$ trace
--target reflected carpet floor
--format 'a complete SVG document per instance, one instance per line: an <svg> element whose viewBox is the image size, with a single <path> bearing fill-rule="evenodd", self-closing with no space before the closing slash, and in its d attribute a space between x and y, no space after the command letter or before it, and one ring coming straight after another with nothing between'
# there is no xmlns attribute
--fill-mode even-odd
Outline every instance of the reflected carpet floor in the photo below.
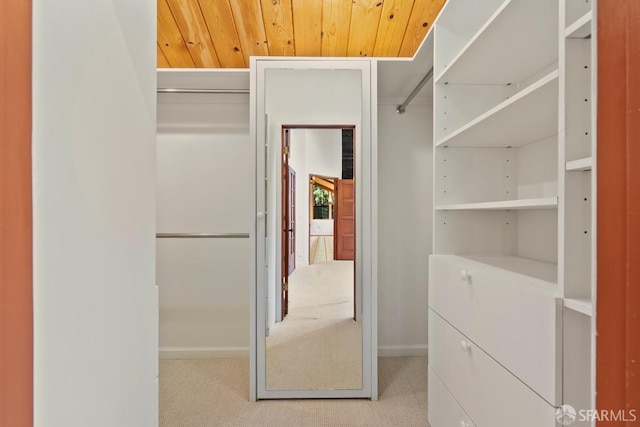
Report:
<svg viewBox="0 0 640 427"><path fill-rule="evenodd" d="M310 236L310 263L312 264L325 262L329 262L334 260L334 255L333 248L334 240L333 236Z"/></svg>
<svg viewBox="0 0 640 427"><path fill-rule="evenodd" d="M289 278L289 313L283 322L276 323L270 330L267 340L267 388L271 390L309 390L360 389L362 385L362 323L353 321L353 261L333 261L297 267Z"/></svg>
<svg viewBox="0 0 640 427"><path fill-rule="evenodd" d="M379 380L380 400L376 402L365 400L288 400L249 402L249 359L160 360L160 427L167 427L290 427L362 427L400 427L427 426L427 357L396 357L392 358L379 358Z"/></svg>

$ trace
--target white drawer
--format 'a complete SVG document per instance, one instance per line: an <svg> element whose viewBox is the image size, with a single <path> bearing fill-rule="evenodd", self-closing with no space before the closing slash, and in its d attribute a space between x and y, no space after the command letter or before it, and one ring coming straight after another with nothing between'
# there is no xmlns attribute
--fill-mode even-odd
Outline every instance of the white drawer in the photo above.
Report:
<svg viewBox="0 0 640 427"><path fill-rule="evenodd" d="M491 266L454 256L430 256L429 307L439 314L553 405L560 405L562 385L561 378L562 300L558 298L512 280L504 271Z"/></svg>
<svg viewBox="0 0 640 427"><path fill-rule="evenodd" d="M431 427L475 427L475 425L455 400L434 371L429 367L428 380L429 384L428 393L428 420Z"/></svg>
<svg viewBox="0 0 640 427"><path fill-rule="evenodd" d="M555 409L478 347L434 312L429 309L429 359L431 367L477 427L555 427ZM435 412L438 408L431 408Z"/></svg>

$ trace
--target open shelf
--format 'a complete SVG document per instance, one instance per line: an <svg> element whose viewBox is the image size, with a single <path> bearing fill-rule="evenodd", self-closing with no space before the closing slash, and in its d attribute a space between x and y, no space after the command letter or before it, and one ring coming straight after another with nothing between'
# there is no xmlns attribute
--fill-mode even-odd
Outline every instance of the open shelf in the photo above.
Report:
<svg viewBox="0 0 640 427"><path fill-rule="evenodd" d="M566 164L566 171L591 171L593 162L591 157L586 158L578 159L579 160L568 161Z"/></svg>
<svg viewBox="0 0 640 427"><path fill-rule="evenodd" d="M587 316L593 316L593 305L591 301L587 299L580 299L564 298L564 307L571 310L581 313Z"/></svg>
<svg viewBox="0 0 640 427"><path fill-rule="evenodd" d="M545 198L525 199L488 202L444 205L436 206L434 210L485 210L519 210L542 209L556 209L558 205L558 197L547 197Z"/></svg>
<svg viewBox="0 0 640 427"><path fill-rule="evenodd" d="M435 83L466 84L497 84L520 83L533 74L531 70L540 70L558 60L557 35L551 31L541 33L538 29L548 27L552 28L557 26L557 14L549 12L557 9L557 2L550 0L540 0L534 1L513 0L505 1L460 51L456 54L435 79Z"/></svg>
<svg viewBox="0 0 640 427"><path fill-rule="evenodd" d="M488 147L515 147L527 144L557 134L558 118L558 70L555 70L522 90L515 95L438 141L435 146Z"/></svg>
<svg viewBox="0 0 640 427"><path fill-rule="evenodd" d="M582 16L566 28L565 33L566 38L585 38L591 35L592 11L589 11Z"/></svg>

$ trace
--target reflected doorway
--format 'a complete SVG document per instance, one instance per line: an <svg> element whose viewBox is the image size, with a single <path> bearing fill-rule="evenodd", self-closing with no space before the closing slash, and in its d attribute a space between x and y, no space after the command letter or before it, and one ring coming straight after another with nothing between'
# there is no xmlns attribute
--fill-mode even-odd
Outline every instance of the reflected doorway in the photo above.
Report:
<svg viewBox="0 0 640 427"><path fill-rule="evenodd" d="M335 199L335 183L340 178L334 177L329 177L311 174L309 177L310 213L309 222L309 264L313 264L334 261L334 238L335 234L334 225Z"/></svg>

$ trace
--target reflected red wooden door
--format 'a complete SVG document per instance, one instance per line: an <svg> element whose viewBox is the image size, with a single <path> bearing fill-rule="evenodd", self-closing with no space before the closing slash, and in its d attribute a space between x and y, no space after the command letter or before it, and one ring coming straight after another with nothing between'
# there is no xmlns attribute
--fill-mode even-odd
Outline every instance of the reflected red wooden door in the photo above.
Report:
<svg viewBox="0 0 640 427"><path fill-rule="evenodd" d="M354 180L336 180L335 191L335 208L334 227L335 231L334 242L334 260L355 260L355 189Z"/></svg>
<svg viewBox="0 0 640 427"><path fill-rule="evenodd" d="M355 261L355 181L352 179L335 179L334 212L334 260L351 260ZM357 270L354 261L354 274L353 305L354 311L353 319L357 320L355 276Z"/></svg>
<svg viewBox="0 0 640 427"><path fill-rule="evenodd" d="M296 237L295 219L296 211L296 205L295 201L296 193L296 175L294 170L289 166L288 195L288 249L288 275L291 275L295 269L295 259Z"/></svg>
<svg viewBox="0 0 640 427"><path fill-rule="evenodd" d="M291 227L291 215L290 168L289 164L290 134L289 129L283 129L282 136L282 156L281 179L281 206L282 210L281 227L281 317L283 320L288 313L288 279L290 272L290 252L291 242L290 235L294 233L288 231L294 227Z"/></svg>

